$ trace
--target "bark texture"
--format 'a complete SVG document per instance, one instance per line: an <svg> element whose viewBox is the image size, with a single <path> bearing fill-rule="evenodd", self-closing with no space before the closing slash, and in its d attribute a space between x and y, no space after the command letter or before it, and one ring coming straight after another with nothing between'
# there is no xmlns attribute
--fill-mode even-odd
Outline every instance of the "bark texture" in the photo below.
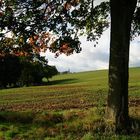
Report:
<svg viewBox="0 0 140 140"><path fill-rule="evenodd" d="M130 125L129 121L128 106L128 85L129 73L128 69L129 61L129 52L130 38L131 24L134 11L136 6L137 0L110 0L111 12L111 31L110 52L109 73L109 89L108 100L107 113L109 118L114 122L116 127L116 131L119 132L123 130L128 130Z"/></svg>

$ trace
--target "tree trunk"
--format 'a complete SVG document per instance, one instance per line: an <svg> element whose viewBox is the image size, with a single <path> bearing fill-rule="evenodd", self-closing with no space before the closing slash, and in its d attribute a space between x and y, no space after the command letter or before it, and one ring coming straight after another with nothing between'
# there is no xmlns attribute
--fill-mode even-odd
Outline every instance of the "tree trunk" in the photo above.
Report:
<svg viewBox="0 0 140 140"><path fill-rule="evenodd" d="M128 70L129 60L129 50L130 38L131 24L133 15L136 5L137 0L110 0L111 12L111 31L110 52L109 73L109 88L108 101L107 112L109 119L113 121L115 123L116 131L119 132L123 130L129 130L130 122L129 123L128 106L128 80L129 74Z"/></svg>

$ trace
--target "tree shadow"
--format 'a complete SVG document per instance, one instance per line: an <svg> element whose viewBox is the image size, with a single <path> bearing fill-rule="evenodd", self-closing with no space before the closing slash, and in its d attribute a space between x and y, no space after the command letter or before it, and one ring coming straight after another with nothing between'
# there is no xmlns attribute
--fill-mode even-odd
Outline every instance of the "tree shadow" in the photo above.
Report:
<svg viewBox="0 0 140 140"><path fill-rule="evenodd" d="M71 78L67 79L63 79L57 80L46 82L44 82L44 84L49 85L57 85L66 84L70 84L77 83L77 80L79 79L74 78Z"/></svg>

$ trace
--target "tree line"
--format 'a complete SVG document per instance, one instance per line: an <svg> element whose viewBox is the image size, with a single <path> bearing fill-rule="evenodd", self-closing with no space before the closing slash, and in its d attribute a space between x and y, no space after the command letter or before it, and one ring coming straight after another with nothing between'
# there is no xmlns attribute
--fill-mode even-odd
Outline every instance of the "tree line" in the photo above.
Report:
<svg viewBox="0 0 140 140"><path fill-rule="evenodd" d="M42 57L37 57L32 60L27 57L12 55L8 54L10 55L0 56L0 88L15 87L19 86L18 87L34 85L40 85L42 84L42 80L44 77L48 79L57 74L58 74L58 72L55 66L52 66L48 65L46 60Z"/></svg>

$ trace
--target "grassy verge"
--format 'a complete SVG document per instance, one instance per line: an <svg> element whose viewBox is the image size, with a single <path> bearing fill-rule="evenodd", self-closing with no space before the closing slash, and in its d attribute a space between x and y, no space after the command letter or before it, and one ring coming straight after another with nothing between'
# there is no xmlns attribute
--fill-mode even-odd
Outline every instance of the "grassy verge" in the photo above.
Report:
<svg viewBox="0 0 140 140"><path fill-rule="evenodd" d="M0 123L0 138L3 139L9 140L13 139L20 140L77 140L75 139L82 140L98 140L102 139L106 140L106 139L110 140L119 139L126 140L133 139L138 140L140 135L139 131L140 125L140 120L135 121L133 124L132 131L133 129L132 134L128 135L114 135L114 128L113 124L110 123L112 122L106 122L105 118L104 117L104 108L102 107L103 108L93 107L95 108L83 109L84 110L78 109L74 109L62 111L55 111L38 113L26 112L1 112L0 115L1 122Z"/></svg>

